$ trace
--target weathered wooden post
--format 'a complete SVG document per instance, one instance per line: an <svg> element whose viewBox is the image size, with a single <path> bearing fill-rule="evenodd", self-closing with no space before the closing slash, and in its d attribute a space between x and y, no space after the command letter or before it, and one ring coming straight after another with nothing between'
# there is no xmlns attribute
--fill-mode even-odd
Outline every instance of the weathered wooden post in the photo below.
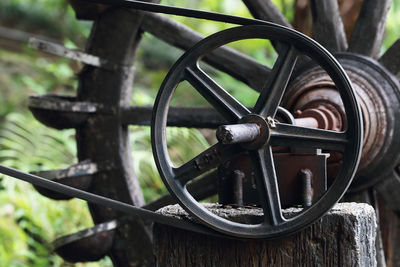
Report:
<svg viewBox="0 0 400 267"><path fill-rule="evenodd" d="M228 266L232 267L253 266L376 266L375 236L376 232L376 221L374 209L367 204L349 203L339 203L320 220L303 230L287 237L271 240L247 240L231 239L207 236L159 224L154 225L154 250L157 266ZM178 206L174 205L163 208L159 212L167 216L177 216L185 220L194 220ZM223 208L216 208L213 212L223 213L231 219L235 217L243 219L246 213L248 217L255 216L254 212L244 209L237 209L233 212ZM285 209L284 214L290 216L297 209Z"/></svg>

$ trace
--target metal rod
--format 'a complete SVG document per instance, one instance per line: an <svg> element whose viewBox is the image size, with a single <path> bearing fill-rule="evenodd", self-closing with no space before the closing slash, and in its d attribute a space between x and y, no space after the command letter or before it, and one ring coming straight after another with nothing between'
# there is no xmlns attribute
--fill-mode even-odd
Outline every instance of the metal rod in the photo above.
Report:
<svg viewBox="0 0 400 267"><path fill-rule="evenodd" d="M206 198L216 194L218 190L218 175L216 170L210 173L199 179L194 180L193 182L187 185L188 192L192 195L194 199L198 200L202 200ZM168 205L176 204L177 202L176 198L169 194L161 197L156 200L149 203L141 207L143 208L154 211Z"/></svg>
<svg viewBox="0 0 400 267"><path fill-rule="evenodd" d="M303 206L305 207L309 207L312 205L313 191L311 182L312 174L311 170L307 169L302 169L300 172L301 180L302 178L303 190L302 194L303 198Z"/></svg>
<svg viewBox="0 0 400 267"><path fill-rule="evenodd" d="M251 25L264 24L273 25L273 24L265 21L254 19L246 18L218 13L199 10L177 7L168 6L159 4L145 2L133 0L81 0L87 2L98 3L113 6L117 6L122 7L131 8L144 11L161 13L180 16L202 19L210 20L228 23L240 25Z"/></svg>
<svg viewBox="0 0 400 267"><path fill-rule="evenodd" d="M243 179L245 178L245 174L241 171L239 170L234 170L233 173L233 203L239 206L243 206Z"/></svg>
<svg viewBox="0 0 400 267"><path fill-rule="evenodd" d="M315 118L311 117L306 117L302 118L296 118L295 121L295 125L303 127L316 128L318 128L318 122Z"/></svg>
<svg viewBox="0 0 400 267"><path fill-rule="evenodd" d="M218 140L223 144L227 144L244 143L254 141L260 134L260 128L257 124L253 123L246 123L244 124L225 125L218 127L216 134Z"/></svg>
<svg viewBox="0 0 400 267"><path fill-rule="evenodd" d="M140 219L146 221L152 221L187 230L210 235L227 237L225 235L218 233L213 230L201 225L195 224L172 217L168 217L148 210L136 207L132 205L97 195L55 182L38 176L27 173L2 165L0 165L0 173L38 186L77 198L96 204L104 206L121 211L132 216L136 219Z"/></svg>

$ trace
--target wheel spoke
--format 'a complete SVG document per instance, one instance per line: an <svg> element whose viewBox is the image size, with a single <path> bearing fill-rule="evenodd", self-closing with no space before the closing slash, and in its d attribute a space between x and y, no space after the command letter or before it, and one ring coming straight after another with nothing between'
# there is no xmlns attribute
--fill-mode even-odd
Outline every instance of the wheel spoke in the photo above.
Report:
<svg viewBox="0 0 400 267"><path fill-rule="evenodd" d="M214 81L205 73L198 67L187 67L185 74L185 79L207 100L216 110L220 112L222 116L230 122L236 122L244 116L250 113L248 109L240 103L221 87Z"/></svg>
<svg viewBox="0 0 400 267"><path fill-rule="evenodd" d="M349 51L377 58L379 54L384 35L387 16L388 11L390 7L392 0L364 0L360 13L355 25L350 39L349 46Z"/></svg>
<svg viewBox="0 0 400 267"><path fill-rule="evenodd" d="M337 0L311 0L311 6L313 22L313 35L314 39L318 41L322 45L330 51L335 52L345 51L347 48L347 42L343 24L341 17L339 13L338 2Z"/></svg>
<svg viewBox="0 0 400 267"><path fill-rule="evenodd" d="M271 22L290 28L292 28L291 24L288 21L283 15L277 6L270 0L243 0L244 3L247 7L254 18Z"/></svg>
<svg viewBox="0 0 400 267"><path fill-rule="evenodd" d="M277 123L275 128L271 128L271 145L278 146L278 145L298 147L306 147L323 149L339 151L344 151L348 142L347 136L345 132L337 132L331 131L312 128L308 128L296 126L285 124Z"/></svg>
<svg viewBox="0 0 400 267"><path fill-rule="evenodd" d="M400 39L398 39L385 53L378 61L382 64L392 73L399 79L400 77Z"/></svg>
<svg viewBox="0 0 400 267"><path fill-rule="evenodd" d="M224 145L217 143L186 163L179 167L173 169L174 173L174 179L179 180L182 185L196 178L210 170L220 165L242 152L243 150L240 146L234 145Z"/></svg>
<svg viewBox="0 0 400 267"><path fill-rule="evenodd" d="M298 55L297 51L292 45L281 44L280 53L275 63L270 76L259 97L254 108L254 112L259 114L264 117L274 117L278 108L280 102L282 98L296 62Z"/></svg>
<svg viewBox="0 0 400 267"><path fill-rule="evenodd" d="M281 209L279 190L278 185L271 148L268 146L264 148L257 151L252 151L250 153L254 166L256 178L257 190L259 194L260 201L264 212L264 218L266 223L273 225L277 225L283 222L284 220Z"/></svg>

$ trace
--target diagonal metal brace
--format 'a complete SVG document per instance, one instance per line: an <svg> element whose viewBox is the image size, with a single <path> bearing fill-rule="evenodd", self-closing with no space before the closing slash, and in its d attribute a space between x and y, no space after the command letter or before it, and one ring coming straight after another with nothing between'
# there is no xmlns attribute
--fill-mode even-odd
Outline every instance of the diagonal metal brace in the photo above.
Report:
<svg viewBox="0 0 400 267"><path fill-rule="evenodd" d="M168 217L146 209L141 208L125 203L104 197L81 190L55 182L38 176L23 172L19 170L2 165L0 165L0 173L26 182L73 197L81 199L86 201L92 203L115 209L130 215L135 219L139 219L145 221L155 222L203 234L228 238L234 238L229 236L219 233L202 225L196 224L173 217Z"/></svg>

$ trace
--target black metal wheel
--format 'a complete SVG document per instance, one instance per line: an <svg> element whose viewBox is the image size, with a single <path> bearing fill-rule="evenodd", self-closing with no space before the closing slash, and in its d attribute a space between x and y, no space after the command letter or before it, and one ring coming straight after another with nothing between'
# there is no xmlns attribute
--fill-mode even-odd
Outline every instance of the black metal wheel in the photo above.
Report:
<svg viewBox="0 0 400 267"><path fill-rule="evenodd" d="M362 132L360 111L348 77L334 58L322 47L302 34L274 24L246 26L234 28L217 33L205 39L184 54L171 69L160 88L154 107L152 125L152 139L153 151L158 169L170 193L174 195L187 211L208 226L224 233L244 238L271 238L291 233L306 226L323 215L339 200L349 186L357 167L361 151ZM325 70L334 82L341 96L348 122L346 131L338 132L302 127L275 122L274 119L299 55L307 55ZM279 191L279 177L276 177L272 147L281 145L332 150L342 152L344 156L343 165L334 182L320 199L311 206L292 218L285 218L282 214ZM196 201L186 189L186 184L210 170L230 160L243 151L249 152L255 172L255 178L263 213L263 219L258 224L249 224L234 222L217 216L209 211ZM175 167L170 160L166 140L166 130L169 105L175 90L182 81L187 81L220 113L229 124L218 128L218 132L228 128L239 137L228 145L223 139L223 134L217 135L219 142L188 162L179 167ZM269 39L279 48L279 55L253 109L249 110L223 89L202 70L199 63L209 52L229 43L245 39Z"/></svg>

